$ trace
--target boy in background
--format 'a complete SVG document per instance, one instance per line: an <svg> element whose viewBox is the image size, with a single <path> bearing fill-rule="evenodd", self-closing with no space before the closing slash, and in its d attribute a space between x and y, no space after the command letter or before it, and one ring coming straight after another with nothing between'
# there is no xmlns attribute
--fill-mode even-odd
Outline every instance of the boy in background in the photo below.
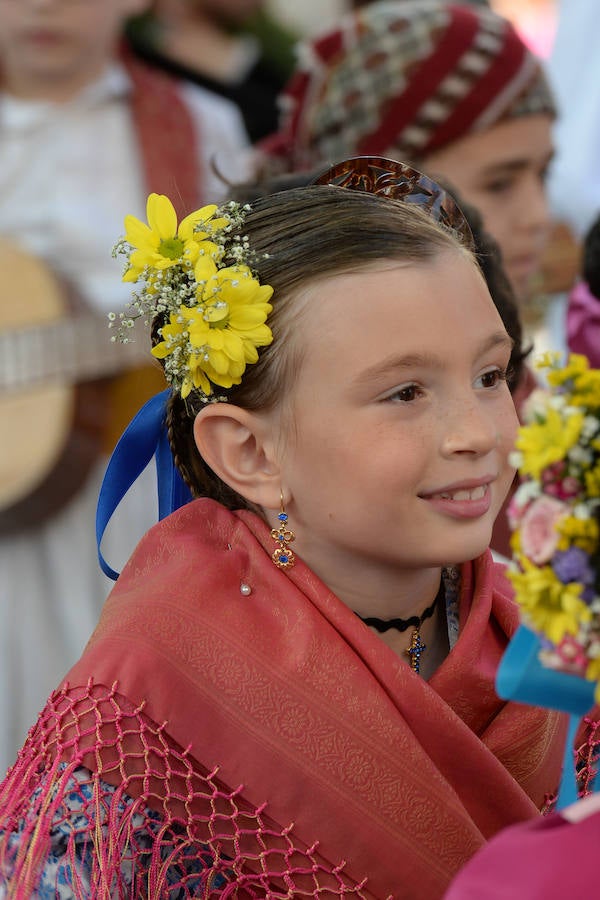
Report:
<svg viewBox="0 0 600 900"><path fill-rule="evenodd" d="M128 285L119 285L120 264L111 258L111 248L123 231L123 216L131 211L143 217L148 192L168 193L178 201L180 214L221 198L224 187L217 173L239 180L247 138L239 112L231 103L197 86L174 80L131 59L121 43L125 19L146 9L146 0L0 0L0 247L4 268L3 323L37 324L30 317L33 302L26 271L28 257L48 268L66 297L75 293L77 309L102 314L120 309L129 295ZM74 460L64 459L60 471L47 473L55 503L35 520L33 497L22 497L23 518L4 510L0 540L0 605L3 624L0 637L0 772L6 767L47 694L80 653L94 625L110 583L98 571L94 530L95 504L109 441L111 394L103 390L86 395L83 434L65 441L66 448L82 446L95 428L99 453L76 478L76 488L61 479L78 468ZM142 486L112 529L108 545L124 559L155 517L154 505ZM49 413L49 401L40 391L39 412L30 412L22 453L47 443L44 415ZM49 343L44 336L31 355L38 363ZM19 406L23 395L13 394L6 400ZM11 413L2 430L16 427ZM157 389L154 380L139 396ZM76 372L78 361L63 358ZM18 246L19 255L5 248ZM0 397L8 395L0 383Z"/></svg>

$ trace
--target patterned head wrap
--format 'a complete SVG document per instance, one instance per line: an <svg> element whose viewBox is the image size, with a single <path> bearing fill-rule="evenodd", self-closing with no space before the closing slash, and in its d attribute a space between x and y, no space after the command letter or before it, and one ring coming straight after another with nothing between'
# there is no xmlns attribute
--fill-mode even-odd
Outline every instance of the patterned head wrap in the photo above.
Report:
<svg viewBox="0 0 600 900"><path fill-rule="evenodd" d="M469 133L484 130L507 118L544 112L556 114L549 87L538 59L530 52L509 22L485 7L443 3L438 0L387 0L371 4L344 18L338 28L300 46L298 66L281 99L282 125L280 133L264 145L267 153L286 156L292 170L302 170L322 161L336 160L352 154L385 155L415 161Z"/></svg>

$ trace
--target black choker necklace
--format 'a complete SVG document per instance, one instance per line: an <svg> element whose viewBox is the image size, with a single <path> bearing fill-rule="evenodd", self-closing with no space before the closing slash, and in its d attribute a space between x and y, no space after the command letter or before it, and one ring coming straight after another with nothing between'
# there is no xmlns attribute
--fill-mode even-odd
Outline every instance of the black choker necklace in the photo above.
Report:
<svg viewBox="0 0 600 900"><path fill-rule="evenodd" d="M421 641L420 629L425 621L432 616L440 599L444 596L444 586L442 580L437 594L432 604L426 608L420 617L414 616L407 619L397 618L385 620L375 617L359 617L366 625L374 628L380 633L393 629L403 632L412 626L411 644L405 652L408 656L411 668L418 674L420 669L420 658L427 646Z"/></svg>

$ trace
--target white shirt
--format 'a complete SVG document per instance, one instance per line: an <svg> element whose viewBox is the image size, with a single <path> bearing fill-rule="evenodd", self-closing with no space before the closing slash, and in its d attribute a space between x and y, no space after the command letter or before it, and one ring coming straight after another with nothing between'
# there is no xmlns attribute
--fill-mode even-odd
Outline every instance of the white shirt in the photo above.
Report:
<svg viewBox="0 0 600 900"><path fill-rule="evenodd" d="M124 69L114 64L95 82L66 104L25 101L0 94L0 234L17 240L23 247L47 261L79 288L83 296L100 311L119 310L130 298L131 286L120 282L124 260L111 258L112 247L124 231L123 219L128 212L145 221L146 192L137 141L128 105L131 83ZM181 87L182 97L199 131L198 164L207 203L223 199L224 188L210 166L212 160L235 179L244 174L247 137L236 105L198 86L187 83Z"/></svg>

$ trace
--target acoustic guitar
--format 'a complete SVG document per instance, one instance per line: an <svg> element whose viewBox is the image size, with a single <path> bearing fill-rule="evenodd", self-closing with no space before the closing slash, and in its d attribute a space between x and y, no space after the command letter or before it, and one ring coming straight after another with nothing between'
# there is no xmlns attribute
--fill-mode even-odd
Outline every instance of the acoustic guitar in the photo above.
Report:
<svg viewBox="0 0 600 900"><path fill-rule="evenodd" d="M107 318L91 312L72 289L44 263L13 244L0 242L0 270L3 274L0 314L0 478L0 533L14 532L37 525L58 512L82 486L99 455L110 452L128 421L149 397L165 387L161 367L149 364L149 336L144 332L130 344L112 343Z"/></svg>

